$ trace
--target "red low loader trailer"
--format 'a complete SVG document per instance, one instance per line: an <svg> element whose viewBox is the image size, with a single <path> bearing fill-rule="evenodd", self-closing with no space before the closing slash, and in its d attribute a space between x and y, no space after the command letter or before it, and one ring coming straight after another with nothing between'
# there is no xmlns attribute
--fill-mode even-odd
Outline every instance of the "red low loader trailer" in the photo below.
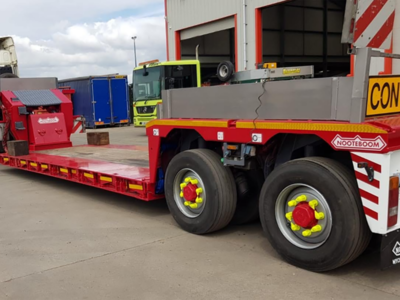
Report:
<svg viewBox="0 0 400 300"><path fill-rule="evenodd" d="M331 270L352 261L364 251L374 234L382 236L382 266L387 267L399 262L400 248L399 193L400 155L400 77L388 76L368 78L364 73L372 55L385 55L370 49L358 49L356 77L292 80L165 91L158 119L147 124L148 150L138 146L71 146L70 137L73 126L72 102L55 85L55 79L0 79L0 87L3 121L6 125L3 137L10 136L14 140L2 143L8 151L0 155L0 164L95 187L147 201L165 198L172 215L184 230L197 234L204 234L224 228L230 223L241 224L260 218L265 234L277 252L291 264L314 271ZM10 148L17 143L29 144L29 153L10 154Z"/></svg>
<svg viewBox="0 0 400 300"><path fill-rule="evenodd" d="M71 101L58 89L52 79L0 79L0 95L4 129L3 142L6 152L0 155L0 164L95 187L147 201L165 198L172 216L183 229L194 234L205 234L219 230L231 223L241 224L260 219L266 236L276 251L287 261L296 266L318 272L335 269L356 259L368 246L373 235L381 238L381 266L385 268L400 263L400 218L398 213L400 164L400 76L369 76L371 58L375 56L399 58L370 48L352 48L356 58L354 77L339 77L276 81L260 80L254 83L164 91L158 119L147 124L148 149L137 146L72 146L70 140L73 122ZM299 68L289 68L272 72L296 73ZM357 1L348 1L351 15L355 11L352 7Z"/></svg>

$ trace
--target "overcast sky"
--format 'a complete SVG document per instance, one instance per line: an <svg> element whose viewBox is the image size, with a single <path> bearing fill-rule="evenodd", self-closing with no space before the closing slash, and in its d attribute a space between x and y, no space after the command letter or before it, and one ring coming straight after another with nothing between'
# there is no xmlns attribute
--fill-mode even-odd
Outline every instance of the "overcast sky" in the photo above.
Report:
<svg viewBox="0 0 400 300"><path fill-rule="evenodd" d="M0 20L0 36L12 35L15 41L19 63L20 77L57 77L61 79L80 76L116 73L127 75L131 75L134 65L133 42L131 37L136 35L137 57L139 62L155 59L166 60L164 16L164 0L64 0L60 1L50 0L11 0L2 2L2 14Z"/></svg>

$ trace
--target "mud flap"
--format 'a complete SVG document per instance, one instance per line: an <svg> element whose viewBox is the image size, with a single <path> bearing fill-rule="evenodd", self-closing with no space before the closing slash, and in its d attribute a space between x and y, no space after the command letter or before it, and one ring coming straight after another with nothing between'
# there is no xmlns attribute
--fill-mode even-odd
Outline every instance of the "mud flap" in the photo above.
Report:
<svg viewBox="0 0 400 300"><path fill-rule="evenodd" d="M396 230L396 231L390 233L382 236L381 249L381 269L386 269L396 265L400 265L400 230Z"/></svg>

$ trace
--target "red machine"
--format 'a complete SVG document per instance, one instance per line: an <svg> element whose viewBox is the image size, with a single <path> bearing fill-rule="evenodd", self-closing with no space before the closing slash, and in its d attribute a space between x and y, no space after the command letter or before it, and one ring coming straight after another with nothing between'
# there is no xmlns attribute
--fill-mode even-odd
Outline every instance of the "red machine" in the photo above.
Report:
<svg viewBox="0 0 400 300"><path fill-rule="evenodd" d="M73 114L72 103L62 92L57 89L49 90L25 90L3 91L1 96L3 119L6 125L3 135L3 145L4 145L10 133L14 140L25 140L29 142L29 149L32 151L68 147L72 146L70 139L73 126Z"/></svg>

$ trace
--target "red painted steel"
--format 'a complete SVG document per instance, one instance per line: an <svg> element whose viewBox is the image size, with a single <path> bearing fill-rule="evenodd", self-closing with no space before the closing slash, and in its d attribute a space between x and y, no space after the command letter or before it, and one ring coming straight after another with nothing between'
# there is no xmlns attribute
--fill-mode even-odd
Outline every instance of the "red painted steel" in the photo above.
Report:
<svg viewBox="0 0 400 300"><path fill-rule="evenodd" d="M255 22L256 30L255 34L256 38L255 40L256 56L256 64L264 62L263 61L263 33L262 14L262 8L257 8L255 11Z"/></svg>
<svg viewBox="0 0 400 300"><path fill-rule="evenodd" d="M109 145L96 146L90 145L80 145L80 147L84 147L101 148L117 149L128 150L132 150L145 151L149 150L147 146L133 145L117 145L111 144Z"/></svg>
<svg viewBox="0 0 400 300"><path fill-rule="evenodd" d="M180 35L180 31L175 31L175 60L180 60L181 58L181 44Z"/></svg>
<svg viewBox="0 0 400 300"><path fill-rule="evenodd" d="M193 184L189 183L183 190L184 199L191 202L195 202L197 195L196 191L198 188L198 186Z"/></svg>
<svg viewBox="0 0 400 300"><path fill-rule="evenodd" d="M238 54L239 56L238 49L238 31L237 18L237 14L235 14L234 17L234 22L235 26L234 31L234 36L235 42L234 40L235 48L235 71L237 72L239 69Z"/></svg>
<svg viewBox="0 0 400 300"><path fill-rule="evenodd" d="M140 199L140 200L149 201L163 198L163 195L157 195L154 193L155 187L149 180L150 176L148 168L124 165L89 159L63 157L62 156L33 153L26 156L11 157L6 154L0 154L0 163L12 167L63 179L99 188Z"/></svg>
<svg viewBox="0 0 400 300"><path fill-rule="evenodd" d="M69 139L73 129L73 111L72 102L65 96L61 90L55 89L50 91L61 101L61 104L47 107L25 107L25 106L12 91L1 91L1 101L5 109L4 113L10 125L10 131L15 139L29 141L29 146L30 150L47 149L51 149L68 146L72 145ZM49 136L47 133L49 129L45 130L39 128L47 125L42 123L38 128L38 123L33 121L33 119L50 119L59 118L58 124L53 123L54 129L58 131L58 135L60 136L61 129L63 138L57 140L54 135ZM28 114L21 114L19 109L26 108ZM43 139L44 135L51 138L45 141ZM40 144L40 147L36 147L37 140ZM41 114L34 114L36 110Z"/></svg>
<svg viewBox="0 0 400 300"><path fill-rule="evenodd" d="M316 225L318 224L318 220L315 217L315 211L310 207L308 202L302 202L304 203L299 203L296 207L293 212L293 219L295 223L296 224L304 228L310 229Z"/></svg>
<svg viewBox="0 0 400 300"><path fill-rule="evenodd" d="M38 150L47 149L51 145L55 145L59 148L64 147L71 147L72 145L69 138L63 113L46 113L44 114L33 114L28 116L29 141L30 149L33 150Z"/></svg>

